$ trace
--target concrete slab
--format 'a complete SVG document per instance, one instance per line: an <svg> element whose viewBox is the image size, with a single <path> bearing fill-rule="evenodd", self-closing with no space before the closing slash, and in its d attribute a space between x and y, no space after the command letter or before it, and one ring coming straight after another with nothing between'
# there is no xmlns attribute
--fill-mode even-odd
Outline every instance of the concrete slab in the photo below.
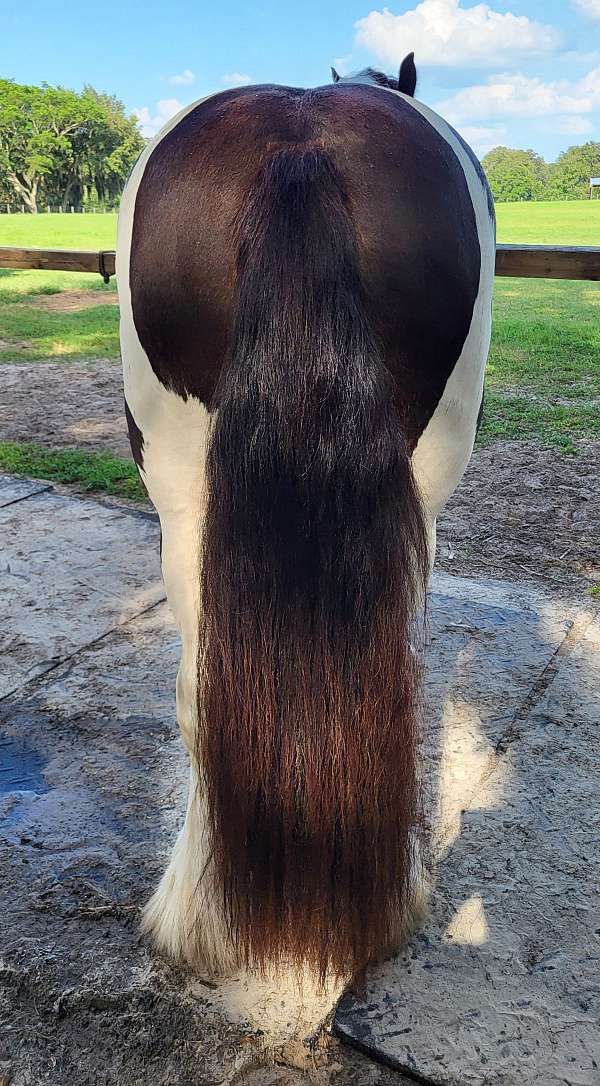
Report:
<svg viewBox="0 0 600 1086"><path fill-rule="evenodd" d="M597 1085L600 1081L600 888L600 784L597 759L600 675L600 625L582 616L511 720L504 718L504 735L493 729L494 744L481 746L485 724L473 703L467 715L452 695L444 726L440 805L447 812L438 835L441 862L431 917L405 955L372 971L362 998L346 997L337 1011L336 1033L392 1066L443 1086L518 1086ZM526 645L516 633L515 661ZM549 629L547 613L539 624L544 633Z"/></svg>
<svg viewBox="0 0 600 1086"><path fill-rule="evenodd" d="M32 480L25 478L20 478L0 473L0 507L17 502L38 493L52 489L50 484L46 484L37 480Z"/></svg>
<svg viewBox="0 0 600 1086"><path fill-rule="evenodd" d="M0 911L3 921L0 972L0 1062L10 1060L14 1086L113 1083L125 1086L225 1081L255 1059L256 1036L240 1021L225 1021L215 991L157 957L138 933L139 910L161 871L183 816L188 764L174 724L174 684L179 642L158 581L157 524L130 511L50 492L27 497L0 512L12 553L3 576L12 593L3 620L5 690L0 709ZM518 586L436 576L431 596L426 773L441 870L431 920L407 956L370 975L366 1001L345 1000L337 1016L338 1033L394 1065L439 1083L589 1083L595 1043L588 1026L593 1017L594 981L591 837L597 786L592 765L596 627L586 626L577 609ZM343 1053L337 1083L384 1082L373 1068L351 1066Z"/></svg>
<svg viewBox="0 0 600 1086"><path fill-rule="evenodd" d="M50 489L34 489L33 482L17 480L6 493L19 494L22 499L0 507L1 556L0 561L0 697L5 696L33 677L45 671L132 616L164 597L159 568L157 525L147 519L89 499L73 497Z"/></svg>

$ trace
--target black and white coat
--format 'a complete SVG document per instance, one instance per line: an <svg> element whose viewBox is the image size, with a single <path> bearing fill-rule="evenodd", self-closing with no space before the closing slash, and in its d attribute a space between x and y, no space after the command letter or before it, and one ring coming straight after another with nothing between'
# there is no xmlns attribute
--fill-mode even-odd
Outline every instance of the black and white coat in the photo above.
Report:
<svg viewBox="0 0 600 1086"><path fill-rule="evenodd" d="M373 320L398 391L398 407L406 429L414 476L423 501L433 562L436 520L462 477L473 449L483 394L484 369L489 349L495 253L495 224L489 190L476 158L456 132L426 105L363 74L306 93L293 88L251 87L212 96L183 109L146 147L132 173L123 196L119 218L117 262L125 398L133 452L144 483L161 519L163 581L181 633L182 653L177 682L177 719L188 750L194 751L197 725L197 664L201 615L199 574L206 487L204 468L211 425L211 399L225 355L235 268L228 238L237 199L237 175L252 176L266 148L318 136L332 153L351 194ZM221 972L235 966L210 869L210 845L197 772L192 769L187 817L166 872L145 913L146 924L161 947L176 956L193 958L190 932L201 926L204 963ZM302 132L292 129L299 101L303 110Z"/></svg>

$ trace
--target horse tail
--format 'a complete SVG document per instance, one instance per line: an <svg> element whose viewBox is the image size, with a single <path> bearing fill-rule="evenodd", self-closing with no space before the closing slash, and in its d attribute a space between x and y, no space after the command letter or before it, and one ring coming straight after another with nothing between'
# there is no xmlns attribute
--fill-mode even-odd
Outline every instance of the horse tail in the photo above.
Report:
<svg viewBox="0 0 600 1086"><path fill-rule="evenodd" d="M216 412L207 458L207 503L202 572L203 625L200 657L198 758L205 780L215 878L238 958L253 969L279 963L309 966L320 975L351 976L397 941L407 903L419 808L417 761L417 656L411 645L411 628L423 597L428 561L423 515L394 398L393 380L383 363L366 316L355 234L345 188L330 156L318 149L277 151L263 164L238 220L237 300L229 354L215 397Z"/></svg>

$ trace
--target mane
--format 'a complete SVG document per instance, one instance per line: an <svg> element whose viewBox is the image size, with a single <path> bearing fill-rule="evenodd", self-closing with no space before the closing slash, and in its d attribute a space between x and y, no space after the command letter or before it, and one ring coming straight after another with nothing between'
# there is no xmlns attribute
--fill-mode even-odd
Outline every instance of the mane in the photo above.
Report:
<svg viewBox="0 0 600 1086"><path fill-rule="evenodd" d="M364 71L369 77L379 85L395 90L398 90L398 77L391 77L378 70L369 67Z"/></svg>

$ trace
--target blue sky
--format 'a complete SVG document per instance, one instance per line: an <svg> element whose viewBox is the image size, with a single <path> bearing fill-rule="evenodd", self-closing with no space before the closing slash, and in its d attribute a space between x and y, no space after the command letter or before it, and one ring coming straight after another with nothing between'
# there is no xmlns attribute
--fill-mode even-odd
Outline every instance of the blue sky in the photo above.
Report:
<svg viewBox="0 0 600 1086"><path fill-rule="evenodd" d="M406 52L415 51L419 80L417 96L453 122L481 155L496 144L534 148L550 160L568 145L600 138L600 0L493 0L476 4L469 0L401 0L386 7L370 0L273 0L194 3L184 0L131 0L83 5L72 0L49 6L46 0L31 0L26 4L0 0L3 31L0 42L0 75L29 83L49 82L79 89L86 81L103 91L117 94L139 116L146 134L151 134L182 105L213 91L241 82L273 82L311 87L328 81L332 63L344 74L370 64L393 72Z"/></svg>

